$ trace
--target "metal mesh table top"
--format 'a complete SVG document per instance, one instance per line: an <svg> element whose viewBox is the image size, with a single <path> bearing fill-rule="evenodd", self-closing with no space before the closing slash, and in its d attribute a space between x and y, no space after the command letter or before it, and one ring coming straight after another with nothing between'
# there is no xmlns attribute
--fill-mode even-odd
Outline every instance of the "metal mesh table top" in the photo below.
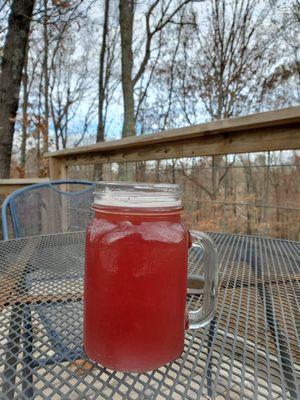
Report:
<svg viewBox="0 0 300 400"><path fill-rule="evenodd" d="M212 234L219 252L219 296L216 316L206 328L186 332L185 351L179 359L157 370L141 374L125 374L106 369L89 361L82 350L82 302L84 259L84 232L76 232L0 242L0 399L237 399L299 399L300 350L299 345L300 315L300 243L254 237L223 234ZM189 262L190 272L194 275L201 274L201 255L192 252ZM189 308L196 308L202 296L188 295Z"/></svg>

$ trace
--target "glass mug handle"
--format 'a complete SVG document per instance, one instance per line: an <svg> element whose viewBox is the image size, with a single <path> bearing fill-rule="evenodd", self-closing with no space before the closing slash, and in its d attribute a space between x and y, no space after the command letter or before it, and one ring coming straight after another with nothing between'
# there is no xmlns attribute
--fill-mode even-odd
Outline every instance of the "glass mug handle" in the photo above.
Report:
<svg viewBox="0 0 300 400"><path fill-rule="evenodd" d="M217 297L217 273L218 261L217 252L214 244L210 237L206 234L201 232L189 232L190 238L190 248L197 249L197 248L203 252L203 276L189 275L188 278L188 288L187 290L188 294L198 294L203 293L203 297L202 306L197 310L188 312L188 318L187 329L197 329L203 327L212 320L215 312Z"/></svg>

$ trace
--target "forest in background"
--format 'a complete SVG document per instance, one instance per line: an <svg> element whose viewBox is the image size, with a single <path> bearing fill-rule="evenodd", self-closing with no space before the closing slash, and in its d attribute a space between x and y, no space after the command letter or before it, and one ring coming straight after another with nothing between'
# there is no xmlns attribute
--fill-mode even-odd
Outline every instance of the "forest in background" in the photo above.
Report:
<svg viewBox="0 0 300 400"><path fill-rule="evenodd" d="M300 0L294 0L69 0L3 0L0 4L0 129L0 177L48 177L48 166L43 157L44 152L135 135L141 135L158 131L300 104ZM93 179L118 179L128 175L132 179L157 181L180 182L186 189L186 209L192 225L209 230L221 230L299 239L299 154L295 152L278 152L266 154L204 157L203 158L141 163L121 168L114 166L75 168L69 176ZM18 64L15 79L9 83L6 73L7 62L14 59ZM16 16L25 12L27 16L18 37ZM10 45L18 42L20 47Z"/></svg>
<svg viewBox="0 0 300 400"><path fill-rule="evenodd" d="M194 229L209 231L282 238L300 241L300 157L299 152L272 152L224 156L218 166L212 168L211 157L201 157L132 163L130 169L134 171L134 180L145 182L179 183L184 191L184 219L186 224ZM69 166L68 173L69 178L93 180L94 165L84 166ZM104 164L103 171L103 180L119 180L118 164Z"/></svg>

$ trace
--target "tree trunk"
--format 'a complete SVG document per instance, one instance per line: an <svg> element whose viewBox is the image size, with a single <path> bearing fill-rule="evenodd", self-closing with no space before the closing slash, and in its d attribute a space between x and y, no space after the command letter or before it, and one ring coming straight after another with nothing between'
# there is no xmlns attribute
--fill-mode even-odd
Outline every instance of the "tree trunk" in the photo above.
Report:
<svg viewBox="0 0 300 400"><path fill-rule="evenodd" d="M161 161L159 160L157 160L155 164L155 183L159 183L161 182L160 175L160 170L161 172L160 165Z"/></svg>
<svg viewBox="0 0 300 400"><path fill-rule="evenodd" d="M28 52L29 50L27 45L24 66L24 70L22 78L23 89L22 116L22 134L21 138L20 161L20 165L22 169L25 169L26 157L26 144L27 140L28 118L28 95L29 97L28 88Z"/></svg>
<svg viewBox="0 0 300 400"><path fill-rule="evenodd" d="M109 7L109 0L105 0L104 5L104 19L102 35L102 42L100 54L99 67L99 76L98 99L98 121L96 143L104 141L105 130L104 123L104 111L105 91L104 78L105 70L104 66L105 62L106 44L108 31ZM103 165L99 163L94 165L94 180L103 180Z"/></svg>
<svg viewBox="0 0 300 400"><path fill-rule="evenodd" d="M175 184L176 182L176 159L172 159L172 164L171 168L172 176L172 184Z"/></svg>
<svg viewBox="0 0 300 400"><path fill-rule="evenodd" d="M109 5L109 0L105 0L104 5L105 9L104 10L104 19L102 35L102 44L100 53L99 70L99 91L98 114L98 122L96 142L100 142L104 140L104 128L103 111L105 96L104 78L105 70L104 66L105 60L106 46L108 30Z"/></svg>
<svg viewBox="0 0 300 400"><path fill-rule="evenodd" d="M30 26L34 5L34 0L14 0L12 4L8 24L8 30L3 51L3 55L1 65L0 88L0 178L9 178L15 121L19 102L19 95L23 69Z"/></svg>
<svg viewBox="0 0 300 400"><path fill-rule="evenodd" d="M246 193L247 203L249 198L249 197L253 192L253 187L251 191L251 178L250 173L251 175L251 168L250 163L249 161L248 166L244 164L245 169L246 187ZM247 221L246 228L246 233L247 235L251 235L252 234L251 221L251 211L250 206L246 205L246 217Z"/></svg>
<svg viewBox="0 0 300 400"><path fill-rule="evenodd" d="M212 156L212 200L217 200L219 192L219 188L220 184L219 185L220 175L220 170L222 158L222 156L214 156L216 155Z"/></svg>
<svg viewBox="0 0 300 400"><path fill-rule="evenodd" d="M48 152L49 124L49 109L50 111L49 102L49 80L48 61L49 49L48 26L48 0L44 0L44 10L43 29L44 51L43 65L44 85L44 95L45 117L45 121L43 129L43 153Z"/></svg>
<svg viewBox="0 0 300 400"><path fill-rule="evenodd" d="M146 161L140 161L142 162L137 162L135 163L136 169L135 167L136 172L135 179L137 182L145 182L146 180Z"/></svg>
<svg viewBox="0 0 300 400"><path fill-rule="evenodd" d="M121 36L121 54L122 76L122 84L124 107L124 120L123 124L122 137L132 136L135 135L134 101L134 86L132 78L133 62L132 42L133 32L134 2L133 0L120 0L119 7L120 16L119 17Z"/></svg>

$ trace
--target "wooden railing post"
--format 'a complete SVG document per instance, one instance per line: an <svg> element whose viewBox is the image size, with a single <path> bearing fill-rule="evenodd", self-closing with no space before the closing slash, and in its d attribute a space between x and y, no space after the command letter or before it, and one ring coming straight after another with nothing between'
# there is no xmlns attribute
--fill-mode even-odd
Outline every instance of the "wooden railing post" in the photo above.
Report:
<svg viewBox="0 0 300 400"><path fill-rule="evenodd" d="M67 171L68 167L64 164L63 160L53 157L48 159L49 160L50 180L56 180L67 179Z"/></svg>
<svg viewBox="0 0 300 400"><path fill-rule="evenodd" d="M53 157L49 159L50 180L66 180L67 178L67 171L68 167L64 163L63 159ZM61 214L61 226L62 232L67 232L69 228L69 212L68 207L66 203L66 198L65 201L62 201ZM67 191L67 186L68 185L64 184L60 186L62 190ZM52 208L52 212L56 213L54 208L55 208L54 204L50 204L50 208Z"/></svg>

